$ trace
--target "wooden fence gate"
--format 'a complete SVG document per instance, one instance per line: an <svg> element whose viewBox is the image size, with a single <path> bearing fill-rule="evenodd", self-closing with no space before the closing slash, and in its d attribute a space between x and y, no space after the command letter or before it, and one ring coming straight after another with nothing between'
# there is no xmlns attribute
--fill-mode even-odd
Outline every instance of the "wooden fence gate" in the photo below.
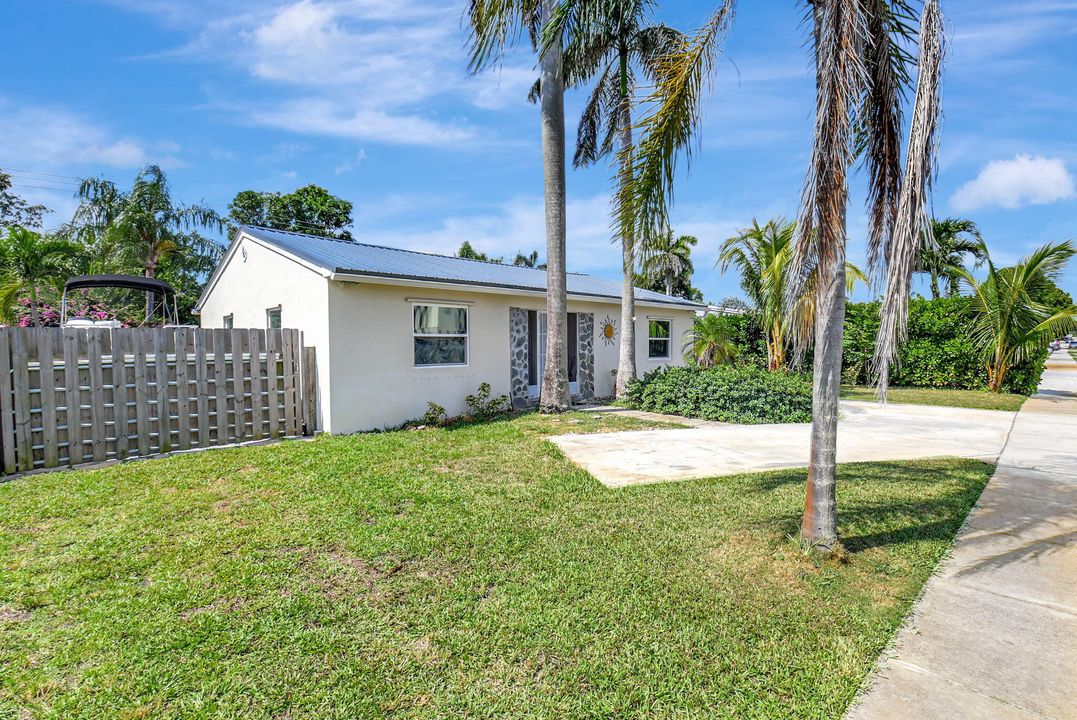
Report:
<svg viewBox="0 0 1077 720"><path fill-rule="evenodd" d="M314 348L302 348L302 334L296 329L205 329L177 327L154 329L0 328L0 451L4 473L118 459L248 441L311 434L314 429Z"/></svg>

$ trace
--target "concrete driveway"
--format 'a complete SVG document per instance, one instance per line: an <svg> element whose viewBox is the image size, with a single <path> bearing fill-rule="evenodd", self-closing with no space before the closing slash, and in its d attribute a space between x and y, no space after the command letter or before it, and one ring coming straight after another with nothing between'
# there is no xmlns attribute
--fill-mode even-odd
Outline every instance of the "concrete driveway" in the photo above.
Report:
<svg viewBox="0 0 1077 720"><path fill-rule="evenodd" d="M549 438L572 460L610 488L665 481L716 476L791 467L807 467L810 431L809 424L749 425L702 423L692 428L559 436ZM1016 414L1011 412L893 404L882 406L873 402L842 401L838 438L838 462L901 460L943 456L976 458L994 463L1005 444Z"/></svg>

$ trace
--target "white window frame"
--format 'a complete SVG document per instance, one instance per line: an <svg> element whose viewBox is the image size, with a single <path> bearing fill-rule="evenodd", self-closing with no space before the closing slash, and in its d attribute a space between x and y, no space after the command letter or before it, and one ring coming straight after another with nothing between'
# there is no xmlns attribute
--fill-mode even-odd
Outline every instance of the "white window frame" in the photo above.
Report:
<svg viewBox="0 0 1077 720"><path fill-rule="evenodd" d="M223 316L222 321L222 327L225 329L230 329L234 328L234 313L228 313Z"/></svg>
<svg viewBox="0 0 1077 720"><path fill-rule="evenodd" d="M281 304L273 307L266 308L266 318L265 322L267 330L276 329L271 327L270 319L271 313L275 312L279 314L281 319L281 328L283 328L283 319L282 308Z"/></svg>
<svg viewBox="0 0 1077 720"><path fill-rule="evenodd" d="M648 360L653 361L666 361L672 359L673 325L673 319L662 317L647 317L648 333L647 332L648 355ZM654 322L668 323L669 333L667 338L652 337L650 331L650 324ZM667 354L663 356L654 356L650 354L650 344L652 340L665 340L667 343Z"/></svg>
<svg viewBox="0 0 1077 720"><path fill-rule="evenodd" d="M417 301L411 303L411 310L409 321L411 326L412 346L411 350L413 369L421 370L435 368L465 368L469 366L470 360L470 330L471 326L470 309L468 304L436 301ZM463 337L465 341L465 361L461 363L415 364L414 344L415 338L458 338ZM446 308L463 309L465 313L465 323L466 331L461 334L431 333L416 333L414 315L415 308L420 306L435 308Z"/></svg>

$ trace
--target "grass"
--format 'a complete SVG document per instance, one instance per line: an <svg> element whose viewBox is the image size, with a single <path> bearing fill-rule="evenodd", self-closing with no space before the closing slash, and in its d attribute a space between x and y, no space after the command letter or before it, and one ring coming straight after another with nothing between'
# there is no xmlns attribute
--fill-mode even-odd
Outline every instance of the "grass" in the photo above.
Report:
<svg viewBox="0 0 1077 720"><path fill-rule="evenodd" d="M929 405L994 410L1017 411L1028 397L1022 395L973 390L891 387L888 391L888 401L895 403ZM868 386L852 386L846 385L841 388L841 399L873 401L877 399L876 388Z"/></svg>
<svg viewBox="0 0 1077 720"><path fill-rule="evenodd" d="M838 718L895 630L990 476L990 465L963 460L845 465L839 471L840 527L848 552L826 558L802 552L794 540L803 500L803 470L607 490L569 462L542 436L557 432L652 426L629 419L571 414L553 419L535 415L453 428L338 437L214 451L84 471L38 475L0 484L0 717L53 718L611 718Z"/></svg>
<svg viewBox="0 0 1077 720"><path fill-rule="evenodd" d="M1069 349L1068 352L1071 357L1075 360L1077 360L1077 350L1071 349Z"/></svg>

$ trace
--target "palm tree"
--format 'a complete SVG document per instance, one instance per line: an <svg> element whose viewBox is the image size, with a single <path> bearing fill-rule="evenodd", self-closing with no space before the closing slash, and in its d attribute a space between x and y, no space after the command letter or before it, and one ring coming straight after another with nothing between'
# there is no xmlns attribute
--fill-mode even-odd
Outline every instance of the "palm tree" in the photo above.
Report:
<svg viewBox="0 0 1077 720"><path fill-rule="evenodd" d="M682 235L675 237L671 230L652 236L641 247L641 268L644 276L654 281L664 283L665 294L672 295L674 283L681 275L691 275L694 269L691 259L691 249L699 242L696 237L689 235Z"/></svg>
<svg viewBox="0 0 1077 720"><path fill-rule="evenodd" d="M131 189L126 192L119 191L113 182L99 178L84 180L79 189L80 204L74 220L80 229L80 236L94 247L99 258L106 264L126 268L139 268L145 277L154 278L162 261L191 243L191 238L184 233L196 229L211 229L221 232L224 227L222 220L214 210L204 204L182 205L173 201L165 174L159 167L151 165L143 169L136 177ZM147 321L152 316L153 294L147 293L145 313Z"/></svg>
<svg viewBox="0 0 1077 720"><path fill-rule="evenodd" d="M942 50L942 19L938 0L924 0L918 31L912 0L814 0L809 4L816 75L816 113L812 154L804 188L786 300L787 307L797 304L814 278L815 321L813 331L795 337L802 347L814 339L813 414L809 475L801 535L807 543L827 548L837 542L835 475L836 436L846 284L846 221L849 168L857 154L861 157L868 178L869 234L869 269L886 281L875 360L880 379L880 393L885 397L890 365L906 332L909 288L919 249L921 229L928 225L925 210L934 160ZM665 58L649 105L654 110L643 122L644 136L638 144L632 200L623 206L642 236L664 226L679 154L691 155L691 143L701 125L700 98L712 79L716 48L731 22L733 0L724 0L707 23L682 50ZM902 169L903 106L914 67L918 70L904 165ZM906 49L919 39L919 57L915 57Z"/></svg>
<svg viewBox="0 0 1077 720"><path fill-rule="evenodd" d="M778 370L785 367L789 336L809 335L815 319L814 286L817 274L817 267L804 268L809 278L804 284L804 290L791 309L786 306L796 224L781 218L773 218L761 226L754 218L752 225L722 243L716 265L724 272L735 266L741 275L741 288L754 304L764 331L768 357L768 370ZM867 282L867 277L859 267L846 262L846 288L850 293L856 281Z"/></svg>
<svg viewBox="0 0 1077 720"><path fill-rule="evenodd" d="M685 35L663 24L648 24L649 16L656 4L653 0L625 0L590 2L570 0L562 3L554 19L555 26L571 29L570 40L565 49L565 81L568 86L584 85L597 77L584 108L578 127L574 168L590 166L616 152L619 169L615 176L615 201L629 197L633 171L633 105L640 80L647 84L656 83L661 60L684 44ZM632 224L617 227L622 256L621 333L615 391L617 398L623 395L630 380L636 377L634 288L637 245Z"/></svg>
<svg viewBox="0 0 1077 720"><path fill-rule="evenodd" d="M941 295L941 285L945 283L947 296L957 295L960 279L960 270L965 267L966 255L974 260L974 267L979 267L986 258L983 252L983 243L981 234L976 224L971 220L955 218L940 220L932 218L929 228L923 233L923 242L917 266L917 272L928 274L932 299L939 299Z"/></svg>
<svg viewBox="0 0 1077 720"><path fill-rule="evenodd" d="M563 45L561 34L547 31L557 7L557 0L470 0L468 8L471 53L470 70L477 72L501 61L507 45L526 29L539 56L540 76L540 115L544 179L547 273L547 349L540 393L540 411L546 413L566 411L570 406L567 341L565 147Z"/></svg>
<svg viewBox="0 0 1077 720"><path fill-rule="evenodd" d="M539 255L538 250L534 250L528 255L523 255L522 253L518 253L513 261L513 265L523 267L546 270L546 263L538 263Z"/></svg>
<svg viewBox="0 0 1077 720"><path fill-rule="evenodd" d="M78 246L65 240L44 236L21 227L16 226L8 229L6 234L0 236L0 319L8 323L16 322L17 299L29 294L31 321L34 327L41 327L39 307L39 292L43 286L61 286L67 277L73 265L73 261L79 250Z"/></svg>
<svg viewBox="0 0 1077 720"><path fill-rule="evenodd" d="M1055 310L1032 299L1045 289L1053 286L1067 262L1077 251L1072 242L1066 242L1044 245L1012 267L997 269L981 245L987 266L987 276L981 283L964 267L956 272L972 292L973 324L970 333L974 343L982 350L987 369L989 389L999 393L1010 369L1046 346L1053 339L1077 330L1077 305Z"/></svg>
<svg viewBox="0 0 1077 720"><path fill-rule="evenodd" d="M717 364L731 363L736 358L737 350L729 332L718 315L709 314L695 320L692 329L686 333L682 350L687 360L693 360L701 367L711 367Z"/></svg>

